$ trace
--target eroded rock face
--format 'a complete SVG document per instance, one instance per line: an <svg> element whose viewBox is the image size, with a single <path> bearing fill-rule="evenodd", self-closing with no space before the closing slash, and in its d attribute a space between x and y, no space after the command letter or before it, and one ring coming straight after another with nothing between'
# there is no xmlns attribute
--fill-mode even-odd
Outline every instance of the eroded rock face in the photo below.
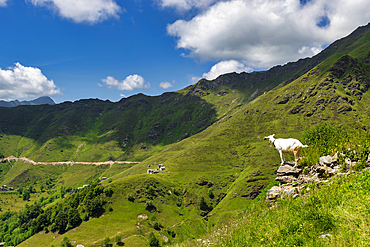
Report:
<svg viewBox="0 0 370 247"><path fill-rule="evenodd" d="M337 154L333 155L329 155L320 157L319 162L320 165L323 166L329 166L331 167L336 165L337 161Z"/></svg>
<svg viewBox="0 0 370 247"><path fill-rule="evenodd" d="M266 200L271 200L269 201L276 200L278 198L280 198L282 193L282 188L279 186L273 186L271 189L267 190Z"/></svg>
<svg viewBox="0 0 370 247"><path fill-rule="evenodd" d="M316 171L319 175L321 177L329 176L333 174L333 169L327 166L320 166L316 168Z"/></svg>
<svg viewBox="0 0 370 247"><path fill-rule="evenodd" d="M320 157L319 162L309 167L302 169L294 167L294 162L287 162L283 165L278 168L277 173L276 181L280 182L280 186L275 186L268 190L266 196L266 200L272 202L280 198L286 198L290 197L295 198L300 195L302 190L307 190L307 186L304 184L315 183L320 184L328 181L325 180L339 172L339 167L337 164L337 152L336 154ZM370 154L369 156L369 162L370 160Z"/></svg>
<svg viewBox="0 0 370 247"><path fill-rule="evenodd" d="M302 170L303 169L296 168L289 165L283 165L282 167L281 165L277 171L277 175L280 176L295 175L299 176L298 175Z"/></svg>
<svg viewBox="0 0 370 247"><path fill-rule="evenodd" d="M296 197L296 194L298 197L299 191L300 190L296 187L294 187L290 185L285 187L284 188L282 192L282 197L283 199L287 197Z"/></svg>
<svg viewBox="0 0 370 247"><path fill-rule="evenodd" d="M293 182L297 181L297 177L296 179L295 177L290 175L291 176L280 176L276 177L275 181L281 182L283 184L289 183L293 183Z"/></svg>

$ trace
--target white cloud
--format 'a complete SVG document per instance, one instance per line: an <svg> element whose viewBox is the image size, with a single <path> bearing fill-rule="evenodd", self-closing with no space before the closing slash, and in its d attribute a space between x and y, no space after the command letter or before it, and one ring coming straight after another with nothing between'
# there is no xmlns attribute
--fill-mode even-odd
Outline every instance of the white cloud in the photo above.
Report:
<svg viewBox="0 0 370 247"><path fill-rule="evenodd" d="M176 9L180 11L183 11L188 10L192 8L198 8L202 9L207 7L216 2L218 0L159 0L157 1L161 7L171 7Z"/></svg>
<svg viewBox="0 0 370 247"><path fill-rule="evenodd" d="M189 20L179 20L167 26L168 34L177 37L177 47L188 51L187 56L205 61L210 60L237 60L242 61L248 66L257 69L265 69L277 64L283 64L289 61L293 61L303 57L312 56L321 51L322 47L348 34L359 26L367 24L370 20L370 0L339 0L335 1L329 0L321 0L309 1L306 5L301 5L299 0L231 0L229 1L219 1ZM327 20L327 25L321 26L317 25L323 20ZM178 4L185 1L174 1Z"/></svg>
<svg viewBox="0 0 370 247"><path fill-rule="evenodd" d="M114 78L110 76L102 80L108 87L109 88L115 88L119 90L124 90L131 91L135 89L146 89L150 87L150 82L146 83L144 78L140 75L134 74L135 75L130 75L126 77L123 81L119 81Z"/></svg>
<svg viewBox="0 0 370 247"><path fill-rule="evenodd" d="M7 2L6 4L7 0L0 0L0 7L4 7L7 6Z"/></svg>
<svg viewBox="0 0 370 247"><path fill-rule="evenodd" d="M159 84L159 88L160 87L164 89L167 89L171 87L173 87L173 85L169 82L162 82Z"/></svg>
<svg viewBox="0 0 370 247"><path fill-rule="evenodd" d="M61 94L60 89L54 84L53 80L48 80L46 76L42 74L41 70L39 68L29 67L22 66L20 63L15 63L15 67L4 70L0 68L0 99L25 99L33 97L45 96L47 95L49 96L57 94Z"/></svg>
<svg viewBox="0 0 370 247"><path fill-rule="evenodd" d="M222 61L218 63L213 66L212 67L209 72L203 74L203 77L209 80L211 80L215 79L220 75L228 73L235 72L239 73L244 71L247 72L253 71L251 70L253 69L249 67L245 65L245 64L235 60L230 60L226 61Z"/></svg>
<svg viewBox="0 0 370 247"><path fill-rule="evenodd" d="M115 18L119 18L118 14L121 10L121 9L114 0L27 0L36 6L45 6L53 10L66 19L70 19L77 23L86 22L92 24L100 22L112 17Z"/></svg>

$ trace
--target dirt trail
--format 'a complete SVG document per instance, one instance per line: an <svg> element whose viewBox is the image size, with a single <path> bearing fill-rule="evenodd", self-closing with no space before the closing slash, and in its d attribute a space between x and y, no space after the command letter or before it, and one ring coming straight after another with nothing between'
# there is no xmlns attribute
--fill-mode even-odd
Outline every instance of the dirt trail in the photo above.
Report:
<svg viewBox="0 0 370 247"><path fill-rule="evenodd" d="M80 162L70 161L50 162L37 162L31 159L25 157L21 157L9 156L10 157L0 159L0 162L4 161L4 160L9 162L12 161L21 161L35 165L68 165L73 166L74 164L93 165L99 166L100 165L108 165L112 166L114 163L119 164L137 164L141 162L123 161L114 161L96 162Z"/></svg>

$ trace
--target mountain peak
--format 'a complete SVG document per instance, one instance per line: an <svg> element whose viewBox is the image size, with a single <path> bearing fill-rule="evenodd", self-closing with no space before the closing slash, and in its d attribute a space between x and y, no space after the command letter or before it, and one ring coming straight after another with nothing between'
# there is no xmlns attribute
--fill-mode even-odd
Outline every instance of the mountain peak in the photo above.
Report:
<svg viewBox="0 0 370 247"><path fill-rule="evenodd" d="M0 107L15 107L21 105L44 105L46 104L51 105L55 105L55 102L48 96L43 96L36 99L28 101L21 101L21 102L18 100L8 101L0 100Z"/></svg>

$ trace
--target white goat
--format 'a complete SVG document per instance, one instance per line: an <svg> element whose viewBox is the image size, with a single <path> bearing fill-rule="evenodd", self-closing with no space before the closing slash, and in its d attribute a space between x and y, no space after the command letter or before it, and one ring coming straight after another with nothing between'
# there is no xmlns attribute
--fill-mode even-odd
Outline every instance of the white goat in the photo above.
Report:
<svg viewBox="0 0 370 247"><path fill-rule="evenodd" d="M273 144L275 147L279 152L281 160L281 165L284 165L285 161L285 157L283 153L294 154L295 160L295 168L298 164L298 162L300 154L301 149L304 148L308 147L308 145L303 145L299 140L291 138L287 139L281 139L283 138L275 139L274 136L276 134L272 134L272 135L265 137L264 136L264 140L268 139L271 147Z"/></svg>

